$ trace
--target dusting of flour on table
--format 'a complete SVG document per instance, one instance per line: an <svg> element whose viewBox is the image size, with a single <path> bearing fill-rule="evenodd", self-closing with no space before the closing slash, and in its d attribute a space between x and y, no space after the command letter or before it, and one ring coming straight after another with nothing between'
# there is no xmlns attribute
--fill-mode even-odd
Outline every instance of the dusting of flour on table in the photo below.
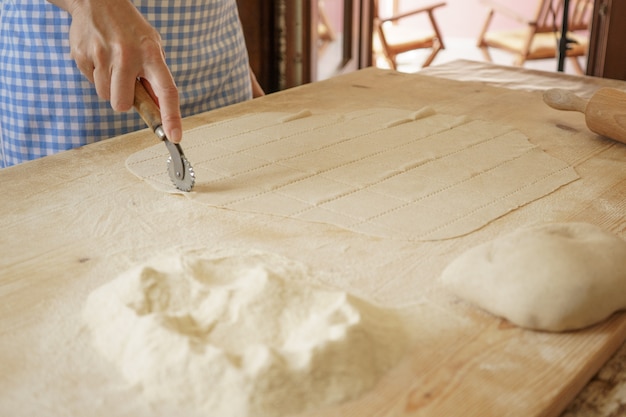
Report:
<svg viewBox="0 0 626 417"><path fill-rule="evenodd" d="M442 282L454 294L496 315L503 317L520 326L538 330L555 331L573 330L592 325L607 318L616 311L626 308L626 241L592 224L571 222L544 224L520 229L470 249L451 262L442 273Z"/></svg>
<svg viewBox="0 0 626 417"><path fill-rule="evenodd" d="M135 267L92 293L88 298L84 311L84 320L91 331L96 349L118 367L127 381L140 387L151 401L167 401L210 415L225 417L256 416L283 416L353 399L373 387L384 373L397 363L406 350L408 341L400 321L394 312L371 304L342 291L314 285L311 273L301 264L273 254L258 252L239 252L233 250L220 253L189 251L175 256L163 257Z"/></svg>

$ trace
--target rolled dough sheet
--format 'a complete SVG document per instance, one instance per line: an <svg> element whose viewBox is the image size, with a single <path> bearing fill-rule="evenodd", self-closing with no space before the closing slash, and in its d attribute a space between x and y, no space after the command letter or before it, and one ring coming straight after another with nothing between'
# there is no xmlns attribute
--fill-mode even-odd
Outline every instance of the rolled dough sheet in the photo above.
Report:
<svg viewBox="0 0 626 417"><path fill-rule="evenodd" d="M429 107L416 111L387 108L375 108L343 114L314 114L308 111L293 114L276 112L256 113L200 127L186 132L183 148L196 173L196 184L193 191L183 195L198 202L221 208L280 216L330 224L366 235L424 241L452 238L472 232L513 210L548 194L579 178L574 169L530 143L525 135L511 127L466 117L437 113ZM127 169L160 191L177 193L167 174L165 162L168 156L165 145L158 144L129 156L126 162Z"/></svg>

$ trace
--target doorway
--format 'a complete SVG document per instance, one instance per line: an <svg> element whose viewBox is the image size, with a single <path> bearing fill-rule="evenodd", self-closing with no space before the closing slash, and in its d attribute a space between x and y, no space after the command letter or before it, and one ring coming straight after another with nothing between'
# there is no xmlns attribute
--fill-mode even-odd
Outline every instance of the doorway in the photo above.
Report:
<svg viewBox="0 0 626 417"><path fill-rule="evenodd" d="M371 65L372 57L372 44L371 40L372 28L371 0L237 0L249 54L251 66L266 92L272 92L311 82L325 79Z"/></svg>
<svg viewBox="0 0 626 417"><path fill-rule="evenodd" d="M371 65L371 35L372 25L371 0L284 0L284 31L285 59L284 63L285 77L285 88L310 82L323 80Z"/></svg>

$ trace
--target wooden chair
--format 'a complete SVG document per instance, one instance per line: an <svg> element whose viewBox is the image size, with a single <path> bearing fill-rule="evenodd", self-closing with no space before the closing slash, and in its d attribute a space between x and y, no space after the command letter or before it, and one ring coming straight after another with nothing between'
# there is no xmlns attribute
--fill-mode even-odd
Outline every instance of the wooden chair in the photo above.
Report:
<svg viewBox="0 0 626 417"><path fill-rule="evenodd" d="M397 65L396 58L398 54L420 49L431 49L431 52L421 67L426 67L430 65L440 50L445 48L441 34L434 15L434 10L447 4L443 2L432 5L412 10L383 18L378 15L379 10L378 0L374 0L374 52L381 52L392 69L397 69ZM403 19L406 23L406 18L415 16L421 14L425 14L430 22L431 29L426 31L416 29L413 25L402 24Z"/></svg>
<svg viewBox="0 0 626 417"><path fill-rule="evenodd" d="M513 65L522 66L527 60L555 59L558 55L558 45L561 32L563 9L563 0L539 0L535 15L529 19L491 0L482 0L489 8L488 14L477 43L487 61L493 61L488 50L492 48L507 51L515 55ZM568 24L568 39L572 39L576 43L570 43L566 56L579 74L585 74L578 58L586 55L588 48L588 34L583 32L589 30L593 6L593 0L570 0ZM517 22L521 27L512 30L494 31L488 30L496 13L505 16Z"/></svg>

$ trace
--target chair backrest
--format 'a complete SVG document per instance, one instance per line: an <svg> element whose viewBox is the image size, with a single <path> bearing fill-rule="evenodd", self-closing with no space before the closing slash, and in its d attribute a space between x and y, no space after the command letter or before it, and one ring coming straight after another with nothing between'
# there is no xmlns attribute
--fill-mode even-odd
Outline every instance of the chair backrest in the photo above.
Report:
<svg viewBox="0 0 626 417"><path fill-rule="evenodd" d="M561 30L564 2L563 0L541 0L539 2L535 21L536 25L536 33L555 32ZM594 4L593 0L569 0L568 29L574 31L588 30L590 26L590 22Z"/></svg>

